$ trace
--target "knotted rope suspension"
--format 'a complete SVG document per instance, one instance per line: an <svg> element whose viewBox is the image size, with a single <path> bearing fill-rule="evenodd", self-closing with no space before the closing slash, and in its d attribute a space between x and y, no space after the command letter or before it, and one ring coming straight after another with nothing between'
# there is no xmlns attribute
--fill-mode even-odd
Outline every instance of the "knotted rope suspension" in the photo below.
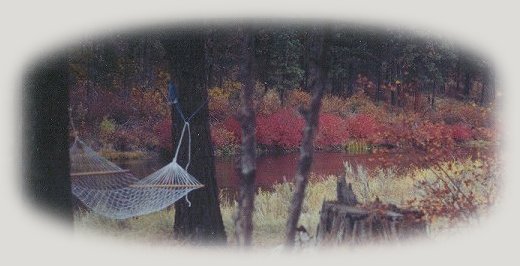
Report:
<svg viewBox="0 0 520 266"><path fill-rule="evenodd" d="M177 145L175 154L171 162L157 171L141 179L135 177L127 170L122 169L113 163L102 157L80 140L72 119L72 110L70 109L71 126L75 137L74 143L70 149L72 193L94 212L110 218L121 219L147 214L161 210L171 205L184 196L190 207L191 203L187 197L188 193L203 186L197 179L190 175L187 171L191 161L191 136L190 121L200 110L207 101L205 101L186 119L175 96L169 103L174 105L177 111L182 118L184 125ZM186 166L183 168L176 162L186 131L188 135L188 156Z"/></svg>

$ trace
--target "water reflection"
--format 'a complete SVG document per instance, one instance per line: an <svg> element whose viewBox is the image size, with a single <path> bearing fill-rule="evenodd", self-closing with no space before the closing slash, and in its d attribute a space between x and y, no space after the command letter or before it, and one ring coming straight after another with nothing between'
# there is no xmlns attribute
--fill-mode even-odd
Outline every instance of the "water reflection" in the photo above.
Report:
<svg viewBox="0 0 520 266"><path fill-rule="evenodd" d="M286 180L291 182L295 174L299 153L289 154L262 156L257 159L257 170L256 185L264 189L270 189L275 184ZM344 168L343 163L348 160L354 165L359 164L367 165L368 161L368 155L350 155L343 153L324 153L315 153L311 172L320 175L337 175L343 173ZM216 172L216 176L218 184L221 189L230 190L234 191L238 188L239 178L236 168L236 159L233 157L217 157L215 161ZM165 163L158 159L145 159L143 160L135 160L117 161L116 164L125 169L129 169L135 176L143 177L163 167Z"/></svg>
<svg viewBox="0 0 520 266"><path fill-rule="evenodd" d="M356 168L359 164L369 170L375 169L383 167L382 162L386 161L385 168L391 167L402 170L411 167L413 161L424 154L415 153L399 154L392 153L376 156L373 154L354 154L327 152L315 152L311 172L317 176L336 175L340 175L344 173L344 163L348 162ZM285 180L292 181L294 177L299 156L299 153L288 154L261 156L257 158L257 170L256 183L257 187L267 190L271 189L274 184L282 182ZM233 193L238 189L239 183L239 177L236 167L237 158L233 157L216 157L215 162L217 183L220 189ZM144 177L154 172L162 167L167 163L158 159L147 159L143 160L135 160L117 161L116 164L125 169L129 169L135 176ZM480 157L484 154L488 155L493 153L493 149L461 148L452 152L452 158L465 158L469 157L476 159Z"/></svg>

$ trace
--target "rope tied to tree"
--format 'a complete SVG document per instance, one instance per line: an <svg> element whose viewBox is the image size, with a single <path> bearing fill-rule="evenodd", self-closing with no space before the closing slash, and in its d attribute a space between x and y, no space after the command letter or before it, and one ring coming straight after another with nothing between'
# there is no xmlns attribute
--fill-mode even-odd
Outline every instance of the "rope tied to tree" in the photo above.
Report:
<svg viewBox="0 0 520 266"><path fill-rule="evenodd" d="M169 89L169 104L174 106L184 123L174 156L171 162L167 165L146 177L140 179L133 176L129 171L122 169L113 163L100 156L79 139L79 135L72 118L72 107L69 108L69 120L76 139L70 150L72 193L88 207L97 213L110 218L121 219L147 214L161 210L171 205L184 196L189 208L191 204L188 198L188 192L203 187L201 183L187 172L191 162L191 132L190 121L202 108L208 102L207 99L195 109L193 113L187 118L182 111L174 84L170 82ZM184 168L178 164L177 160L185 134L188 134L188 147L187 162Z"/></svg>
<svg viewBox="0 0 520 266"><path fill-rule="evenodd" d="M187 171L191 162L191 131L190 122L202 109L208 102L209 98L206 98L195 110L187 119L179 102L177 89L175 85L172 81L169 81L168 86L168 103L171 107L172 104L179 115L183 121L183 127L181 131L181 135L178 142L175 154L171 162L177 162L178 155L183 141L185 132L187 131L188 137L188 156L186 165L185 170ZM187 202L189 207L191 207L191 203L188 198L188 194L186 194L185 198Z"/></svg>

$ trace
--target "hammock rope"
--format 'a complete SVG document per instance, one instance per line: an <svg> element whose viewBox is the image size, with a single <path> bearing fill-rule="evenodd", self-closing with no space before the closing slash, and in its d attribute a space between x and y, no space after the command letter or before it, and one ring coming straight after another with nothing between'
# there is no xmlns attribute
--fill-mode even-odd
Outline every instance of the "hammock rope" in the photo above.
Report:
<svg viewBox="0 0 520 266"><path fill-rule="evenodd" d="M71 124L75 139L73 144L69 150L71 165L71 173L72 193L87 207L98 214L115 219L124 219L156 212L164 209L184 197L190 207L191 203L187 197L189 192L204 186L196 178L189 174L187 170L191 161L191 136L190 121L202 108L208 101L204 101L186 120L174 92L175 98L170 98L169 105L174 105L184 123L174 156L170 163L151 174L141 179L134 176L131 172L120 167L99 155L78 137L78 133L74 125L72 117L72 109L68 108ZM187 162L184 168L176 162L186 133L188 137L188 147Z"/></svg>

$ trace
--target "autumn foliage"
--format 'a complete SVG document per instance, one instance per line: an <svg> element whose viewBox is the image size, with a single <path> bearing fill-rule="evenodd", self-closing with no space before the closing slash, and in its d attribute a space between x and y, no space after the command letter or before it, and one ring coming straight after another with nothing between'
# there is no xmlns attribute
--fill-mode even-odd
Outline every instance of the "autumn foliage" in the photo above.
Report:
<svg viewBox="0 0 520 266"><path fill-rule="evenodd" d="M360 114L354 116L347 120L347 127L349 131L351 136L355 138L365 139L373 137L376 133L379 127L378 123L376 121L372 116L364 114Z"/></svg>
<svg viewBox="0 0 520 266"><path fill-rule="evenodd" d="M332 114L321 114L319 120L319 128L317 136L315 142L315 146L320 149L325 149L339 147L343 146L349 137L350 133L346 121L340 117Z"/></svg>
<svg viewBox="0 0 520 266"><path fill-rule="evenodd" d="M492 142L497 138L493 116L493 106L484 107L447 98L438 98L436 111L427 108L425 96L420 97L420 108L411 107L413 99L403 100L404 107L397 107L389 104L386 97L387 85L383 84L380 89L380 104L374 101L376 90L375 83L360 74L355 83L355 90L350 97L327 94L323 97L318 129L314 148L322 150L343 150L353 143L375 153L386 153L394 150L424 152L431 155L439 154L473 140ZM99 146L112 148L118 150L145 150L152 151L172 149L170 108L165 99L165 90L132 88L129 92L121 90L93 90L81 85L71 95L77 127L83 135L89 135L100 141ZM254 102L256 114L256 140L259 149L266 152L273 151L296 151L300 144L304 123L297 109L308 106L312 95L303 89L295 89L287 91L284 104L280 99L280 94L275 90L258 83L255 87ZM240 83L225 81L221 87L215 87L208 90L209 99L208 104L212 140L218 154L232 154L238 152L241 136L240 126L237 120L237 112L240 106ZM413 89L416 84L402 84L404 98Z"/></svg>
<svg viewBox="0 0 520 266"><path fill-rule="evenodd" d="M270 115L259 116L257 119L257 128L256 135L258 144L263 146L272 147L276 149L282 148L283 149L293 149L299 146L301 140L304 123L303 119L296 113L293 110L283 109Z"/></svg>

